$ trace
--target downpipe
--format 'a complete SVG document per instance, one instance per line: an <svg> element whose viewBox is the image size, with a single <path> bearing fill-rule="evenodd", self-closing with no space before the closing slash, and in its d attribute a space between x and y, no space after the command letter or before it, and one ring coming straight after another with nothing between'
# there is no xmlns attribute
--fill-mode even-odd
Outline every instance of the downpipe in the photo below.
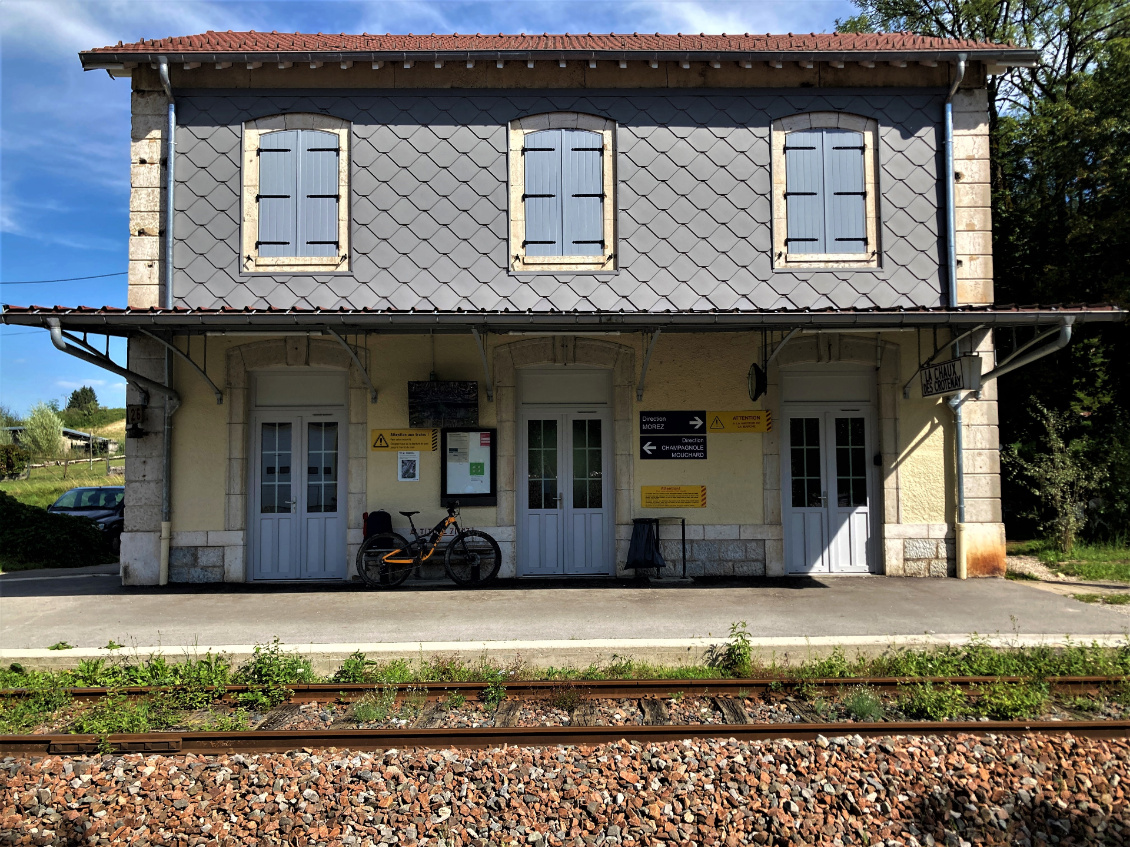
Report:
<svg viewBox="0 0 1130 847"><path fill-rule="evenodd" d="M948 296L950 308L956 309L958 305L956 239L955 165L953 125L953 99L965 75L967 54L958 53L955 77L945 99L944 116L946 188L947 253L949 285ZM966 579L968 575L965 536L965 502L962 399L955 394L947 402L953 411L955 421L956 501L955 542L956 575L960 579Z"/></svg>
<svg viewBox="0 0 1130 847"><path fill-rule="evenodd" d="M158 61L158 71L161 83L168 100L166 135L166 197L163 306L167 311L173 308L173 227L175 180L175 152L176 106L170 79L167 59L161 56ZM179 407L179 400L173 400L166 395L163 419L163 468L162 509L160 531L159 585L167 585L171 545L171 460L172 416ZM165 350L165 385L171 387L173 370L173 359L171 351Z"/></svg>

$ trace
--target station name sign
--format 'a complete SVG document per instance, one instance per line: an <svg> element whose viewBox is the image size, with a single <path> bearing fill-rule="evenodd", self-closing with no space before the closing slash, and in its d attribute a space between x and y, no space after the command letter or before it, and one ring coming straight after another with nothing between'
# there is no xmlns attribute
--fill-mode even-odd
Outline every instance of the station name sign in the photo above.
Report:
<svg viewBox="0 0 1130 847"><path fill-rule="evenodd" d="M923 368L921 374L921 389L923 397L941 396L962 391L976 391L980 389L981 373L981 358L977 356L963 356L956 359L943 362Z"/></svg>

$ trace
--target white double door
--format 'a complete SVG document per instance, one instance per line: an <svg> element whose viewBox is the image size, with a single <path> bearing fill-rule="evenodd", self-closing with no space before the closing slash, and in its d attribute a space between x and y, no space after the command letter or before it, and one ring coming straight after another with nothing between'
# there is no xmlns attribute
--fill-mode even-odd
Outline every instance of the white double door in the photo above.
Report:
<svg viewBox="0 0 1130 847"><path fill-rule="evenodd" d="M260 412L253 415L250 550L254 580L344 579L349 571L346 553L346 491L344 466L346 427L342 412Z"/></svg>
<svg viewBox="0 0 1130 847"><path fill-rule="evenodd" d="M873 437L869 408L806 407L786 408L784 416L782 467L782 485L786 570L791 574L842 573L869 573L874 558L872 518L875 483Z"/></svg>
<svg viewBox="0 0 1130 847"><path fill-rule="evenodd" d="M586 575L614 575L614 499L612 483L611 414L607 408L538 408L523 408L519 421L517 506L518 520L518 576Z"/></svg>

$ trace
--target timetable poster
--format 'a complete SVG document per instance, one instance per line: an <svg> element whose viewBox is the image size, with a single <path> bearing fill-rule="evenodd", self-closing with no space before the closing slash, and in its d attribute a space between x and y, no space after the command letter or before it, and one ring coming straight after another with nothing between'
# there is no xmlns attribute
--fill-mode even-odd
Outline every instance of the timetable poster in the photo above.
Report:
<svg viewBox="0 0 1130 847"><path fill-rule="evenodd" d="M458 499L471 505L484 505L493 504L496 495L495 484L496 430L443 430L443 455L442 494L444 501Z"/></svg>

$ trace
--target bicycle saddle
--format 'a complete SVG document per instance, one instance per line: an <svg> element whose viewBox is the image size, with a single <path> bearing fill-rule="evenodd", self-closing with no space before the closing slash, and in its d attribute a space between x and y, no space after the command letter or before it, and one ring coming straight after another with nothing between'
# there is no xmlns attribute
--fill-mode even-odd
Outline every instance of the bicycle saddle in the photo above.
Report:
<svg viewBox="0 0 1130 847"><path fill-rule="evenodd" d="M409 518L419 513L419 511L413 511L407 512L405 511L401 511L398 513L405 517Z"/></svg>

